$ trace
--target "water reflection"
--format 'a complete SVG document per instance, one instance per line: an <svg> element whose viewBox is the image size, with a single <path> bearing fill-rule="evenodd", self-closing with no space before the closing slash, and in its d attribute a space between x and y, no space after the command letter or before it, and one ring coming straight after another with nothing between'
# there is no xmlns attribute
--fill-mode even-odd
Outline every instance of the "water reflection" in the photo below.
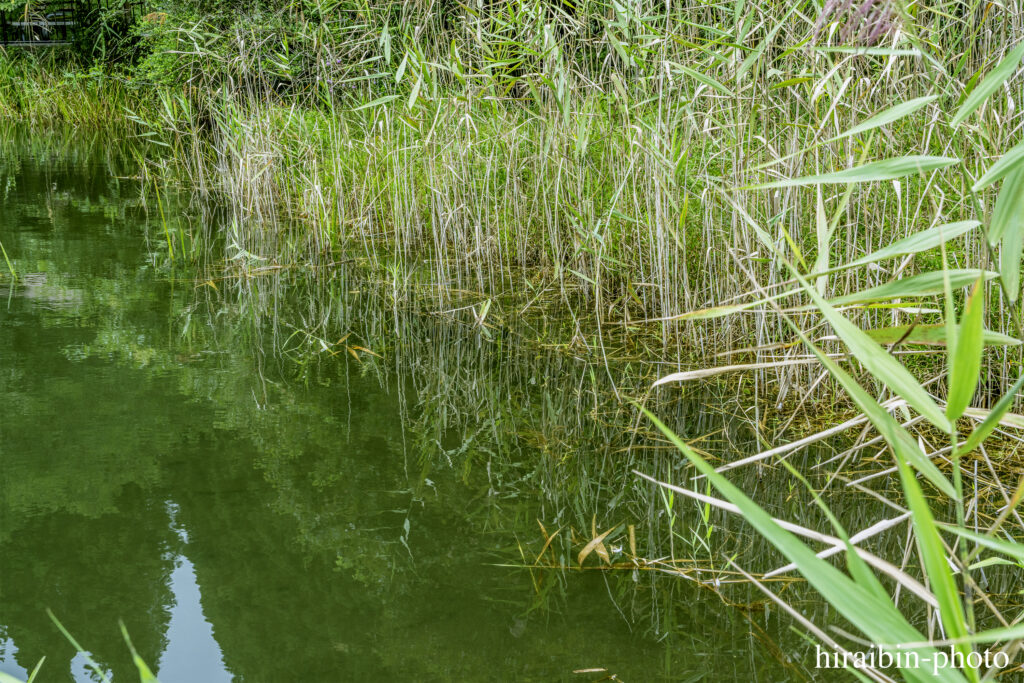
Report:
<svg viewBox="0 0 1024 683"><path fill-rule="evenodd" d="M167 646L160 658L157 675L163 683L187 683L195 681L206 681L213 683L232 680L231 674L225 667L219 646L214 638L212 627L202 613L200 590L193 565L185 556L179 556L176 561L177 566L170 578L174 601L166 636Z"/></svg>
<svg viewBox="0 0 1024 683"><path fill-rule="evenodd" d="M45 655L45 680L88 680L82 662L46 616L48 607L115 678L132 678L134 669L117 623L123 620L139 653L169 683L179 680L593 680L604 673L572 674L577 669L604 669L627 680L679 680L714 670L716 679L800 677L800 664L787 663L764 633L779 634L778 618L765 611L749 621L709 592L673 578L654 589L651 573L514 569L508 565L532 565L544 542L536 521L560 533L544 560L569 567L591 527L619 527L608 544L625 547L627 525L635 525L640 555L704 553L685 532L700 508L679 503L671 511L628 473L630 463L672 477L680 474L680 460L654 441L626 458L628 410L610 398L600 372L560 350L524 343L515 327L478 328L469 317L424 315L413 299L380 295L379 283L354 268L300 274L236 269L203 274L169 263L160 236L189 229L188 206L169 230L147 212L132 171L105 147L68 143L67 148L8 148L0 164L0 237L22 277L4 281L0 324L0 670L23 676ZM690 435L717 433L705 446L751 438L694 403L676 405L674 422ZM749 532L714 516L720 547L764 548ZM768 506L802 507L792 495L772 490L764 495ZM561 336L537 327L531 337Z"/></svg>
<svg viewBox="0 0 1024 683"><path fill-rule="evenodd" d="M166 634L167 646L161 655L156 675L165 683L188 683L194 681L206 681L216 683L233 680L224 664L220 648L214 637L212 626L203 613L201 594L194 566L185 554L175 557L175 568L170 577L170 584L174 599ZM188 531L177 523L178 505L169 502L167 506L172 525L184 545L188 544Z"/></svg>

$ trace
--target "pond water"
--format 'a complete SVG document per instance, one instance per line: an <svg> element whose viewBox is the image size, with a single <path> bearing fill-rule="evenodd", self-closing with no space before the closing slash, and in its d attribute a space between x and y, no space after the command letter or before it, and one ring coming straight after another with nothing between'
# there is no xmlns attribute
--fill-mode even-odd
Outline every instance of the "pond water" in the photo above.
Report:
<svg viewBox="0 0 1024 683"><path fill-rule="evenodd" d="M222 244L227 262L206 270L169 261L165 240L224 218L180 201L141 194L136 169L104 143L58 137L45 143L6 141L0 149L0 239L19 278L0 278L0 671L24 678L45 655L39 681L93 680L86 662L47 616L51 612L115 681L138 680L119 622L162 683L245 681L499 680L768 681L801 679L785 625L770 609L744 613L688 580L627 569L602 571L592 557L585 572L540 565L573 566L591 531L621 525L608 539L609 552L626 564L628 525L634 525L639 553L683 553L684 534L669 539L648 522L664 504L697 519L700 507L667 502L633 477L619 447L624 429L601 385L607 371L543 345L526 346L512 330L481 330L462 317L431 315L389 287L342 266L292 274ZM687 403L678 409L694 434L722 431L721 419ZM563 529L541 559L544 534Z"/></svg>

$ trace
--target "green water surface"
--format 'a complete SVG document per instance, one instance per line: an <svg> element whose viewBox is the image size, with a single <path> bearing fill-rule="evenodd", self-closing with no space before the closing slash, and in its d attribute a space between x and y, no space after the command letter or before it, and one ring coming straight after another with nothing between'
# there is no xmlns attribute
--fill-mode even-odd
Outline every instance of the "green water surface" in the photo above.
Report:
<svg viewBox="0 0 1024 683"><path fill-rule="evenodd" d="M165 198L162 220L152 191L141 192L137 169L105 144L63 138L46 146L8 140L0 160L0 239L18 275L0 279L0 671L24 678L44 655L39 681L93 681L84 661L46 615L49 608L116 681L138 680L118 624L122 620L140 654L164 683L239 681L597 681L613 674L621 681L780 681L800 678L764 634L785 629L764 614L748 618L694 583L672 578L655 585L648 572L527 570L544 543L538 519L549 532L564 528L543 562L572 566L592 517L601 529L622 523L610 551L624 555L625 524L637 525L643 553L657 541L644 523L665 501L623 496L623 490L647 491L620 465L595 387L605 376L569 353L522 347L507 331L482 331L457 318L423 314L385 285L336 268L286 275L225 243L208 269L192 264L169 263L166 238L237 220Z"/></svg>

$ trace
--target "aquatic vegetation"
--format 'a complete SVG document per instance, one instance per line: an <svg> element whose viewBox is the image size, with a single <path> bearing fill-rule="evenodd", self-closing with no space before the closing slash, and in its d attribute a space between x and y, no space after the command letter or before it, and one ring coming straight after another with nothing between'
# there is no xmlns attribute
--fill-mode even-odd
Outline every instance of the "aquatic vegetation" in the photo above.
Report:
<svg viewBox="0 0 1024 683"><path fill-rule="evenodd" d="M874 647L891 655L917 653L898 665L906 680L983 680L1009 668L1024 636L1018 617L1003 611L1008 607L990 599L975 573L996 563L1017 566L1024 557L1023 525L1016 512L1024 487L1001 480L984 447L996 428L1020 428L1020 418L1009 413L1024 382L1023 375L987 410L967 412L977 393L986 340L984 327L988 282L996 283L1007 300L1019 298L1021 245L1013 235L1024 227L1018 210L1013 218L999 211L977 217L990 245L1004 248L999 274L975 270L962 279L946 267L945 237L940 235L944 267L885 285L863 299L884 304L917 295L912 280L929 278L942 286L941 322L945 363L945 401L937 398L933 379L922 383L893 353L900 345L921 343L911 337L916 321L884 346L853 322L858 305L842 311L819 290L827 261L806 273L789 260L762 226L743 214L762 244L786 266L798 287L768 298L763 287L753 281L756 304L789 325L804 347L845 391L877 436L849 450L831 477L840 478L846 462L869 443L884 442L883 455L895 462L882 475L898 474L902 495L885 500L909 525L915 543L907 545L901 569L855 544L886 528L891 520L882 520L874 532L852 535L827 505L825 490L817 491L789 462L781 461L793 477L810 490L829 519L835 536L825 537L774 519L721 473L725 470L778 456L778 449L717 469L648 411L647 415L724 498L712 504L741 515L791 562L783 571L795 569ZM809 187L834 182L857 183L905 176L925 167L944 168L960 160L905 158L862 165L848 171L775 182L762 187ZM980 82L948 121L950 137L1020 65L1024 43L1012 50ZM1017 203L1017 155L1010 153L991 165L971 191L988 186L984 178L1005 177L995 204ZM823 642L844 657L857 647L856 638L835 639L765 588L766 593ZM912 244L931 245L929 230L907 237L900 247L863 257L850 268L898 257ZM915 625L912 609L886 590L877 575L893 581L924 604L929 616ZM828 342L840 341L847 355L830 354L806 331L823 325L832 329ZM821 322L808 320L802 309L781 309L781 298L803 293ZM967 458L979 453L992 479L966 469ZM820 210L820 248L827 248L832 230ZM856 669L872 680L889 680L885 672L873 665ZM906 572L907 557L916 546L920 576ZM836 553L844 554L848 573L844 573L823 558ZM953 296L973 280L958 317ZM818 554L796 535L832 546ZM693 491L663 482L674 492L712 502ZM939 636L919 630L926 623L939 625ZM996 503L987 500L980 487L996 492ZM946 660L930 672L920 662L934 662ZM690 378L669 375L661 383ZM875 118L892 119L892 109ZM986 514L986 523L979 524L978 513ZM848 370L838 360L854 362ZM858 367L864 379L854 378Z"/></svg>

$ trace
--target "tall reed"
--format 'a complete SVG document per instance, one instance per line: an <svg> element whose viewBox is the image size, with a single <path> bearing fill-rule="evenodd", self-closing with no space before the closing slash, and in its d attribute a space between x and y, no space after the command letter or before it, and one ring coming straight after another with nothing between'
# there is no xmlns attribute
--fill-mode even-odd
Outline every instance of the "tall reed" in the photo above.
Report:
<svg viewBox="0 0 1024 683"><path fill-rule="evenodd" d="M985 302L1001 301L1019 335L1020 268L1024 221L1021 210L1024 146L1018 145L974 173L966 172L963 159L950 156L908 155L860 164L843 170L772 181L746 191L785 190L816 197L819 258L809 267L793 244L784 245L744 209L741 193L731 196L737 213L764 250L786 269L787 282L764 285L751 274L750 303L736 304L714 312L725 316L758 306L767 319L788 327L818 372L828 373L856 405L873 438L848 451L832 476L853 483L843 469L870 444L885 444L881 454L894 464L873 477L898 475L902 494L886 500L911 526L919 571L907 572L908 545L901 567L857 545L889 526L883 522L855 538L827 506L824 491L813 494L834 528L831 537L773 518L722 474L753 463L781 462L801 485L812 488L805 476L784 459L802 445L837 433L830 428L791 447L782 446L716 468L649 412L650 419L726 500L713 499L683 487L662 483L674 492L739 513L791 563L775 574L796 569L872 645L895 662L905 680L986 681L1009 669L1024 637L1020 614L1008 614L988 596L976 572L997 563L1019 567L1024 558L1023 525L1017 512L1024 486L1002 481L985 447L997 429L1024 427L1021 417L1010 412L1024 383L1024 374L986 409L971 409L982 385L980 373L987 347L1020 343L985 329ZM935 225L941 201L932 203L920 229L867 255L834 266L827 257L838 219L829 219L821 188L834 185L844 189L843 204L860 184L898 180L922 173L947 173L956 168L972 219ZM1018 72L1024 53L1024 41L1007 51L963 96L956 110L936 116L945 138L940 152L962 151L977 130L962 131L984 117L984 105ZM898 261L900 270L914 257L937 247L942 255L937 268L828 301L828 280L850 271ZM897 104L850 129L861 134L894 124L938 98L934 95ZM949 268L949 241L975 229L986 240L973 268ZM856 649L856 638L833 638L763 586L764 591L822 643L844 656ZM930 380L920 380L907 367L922 345L942 347L943 372ZM879 576L892 581L925 605L927 620L912 620L913 610L884 588ZM908 324L879 329L862 310L901 310L912 318ZM998 510L992 511L979 494L979 469L967 470L968 458L983 458L987 471L985 487L997 491ZM939 310L908 310L905 300L937 295ZM846 665L871 680L891 680L883 667ZM979 194L998 187L993 211L985 213ZM668 375L655 384L693 379L695 372ZM967 519L980 508L992 516L982 526ZM817 553L797 536L825 543L831 547ZM844 554L847 573L823 558ZM986 270L994 253L999 255L999 272ZM939 635L921 632L925 625L938 625Z"/></svg>
<svg viewBox="0 0 1024 683"><path fill-rule="evenodd" d="M333 260L339 252L363 252L375 266L429 272L439 301L458 288L482 292L555 292L563 310L579 321L576 342L607 351L609 334L654 339L661 357L680 362L723 350L764 368L753 375L761 394L795 402L794 388L833 386L796 358L790 329L758 311L727 317L708 315L707 309L744 299L751 276L770 290L791 277L746 220L764 225L771 243L804 271L841 264L910 234L917 226L959 223L993 211L995 192L971 187L1019 129L1019 76L1010 74L977 115L953 130L942 113L954 110L988 69L1008 54L1021 30L1017 3L975 14L932 7L895 12L864 37L845 28L853 19L821 13L813 3L786 6L706 3L586 3L574 9L519 2L485 7L392 5L370 8L319 5L190 19L174 11L139 25L147 56L123 78L102 74L57 76L7 60L0 104L31 121L61 118L94 125L106 117L121 119L162 152L150 166L232 206L228 248L284 262ZM833 172L877 160L915 155L957 158L961 163L943 172L921 172L855 185L821 183L817 195L780 184L770 191L737 193L735 188ZM832 300L917 273L935 263L934 249L887 268L847 270L817 281L821 294ZM975 230L948 244L953 263L977 263L1000 254ZM1020 350L1009 346L985 358L986 386L1006 388ZM1016 300L1000 294L987 316L994 332L1012 333L1020 314ZM864 313L874 326L908 323L917 313L874 308ZM911 108L884 125L854 127L900 101ZM872 46L844 46L849 36L874 39ZM17 97L15 83L29 83L32 97Z"/></svg>

